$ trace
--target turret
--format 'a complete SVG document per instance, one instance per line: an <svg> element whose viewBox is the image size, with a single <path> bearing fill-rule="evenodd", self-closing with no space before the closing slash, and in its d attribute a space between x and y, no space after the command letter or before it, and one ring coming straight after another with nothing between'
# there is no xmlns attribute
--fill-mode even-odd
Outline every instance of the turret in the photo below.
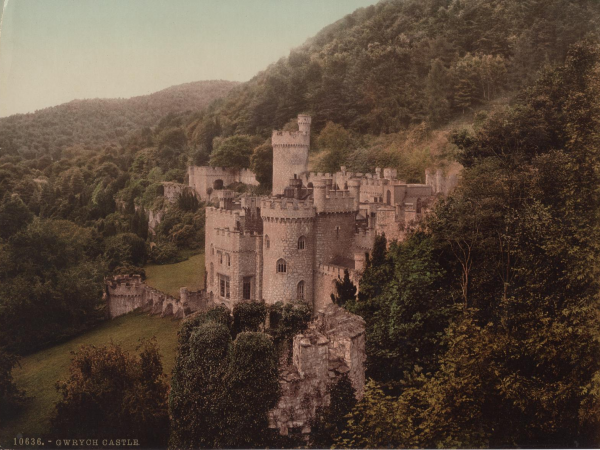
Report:
<svg viewBox="0 0 600 450"><path fill-rule="evenodd" d="M298 123L299 131L302 132L306 133L310 135L311 117L310 115L303 114L299 114L298 117Z"/></svg>
<svg viewBox="0 0 600 450"><path fill-rule="evenodd" d="M307 115L299 115L298 120L299 132L279 131L273 131L272 137L273 157L273 195L283 194L284 190L288 185L289 180L295 178L300 178L302 174L308 172L308 156L310 145L310 131L311 117Z"/></svg>
<svg viewBox="0 0 600 450"><path fill-rule="evenodd" d="M354 209L358 211L359 210L360 200L360 191L361 181L357 179L350 179L348 182L348 190L350 191L350 195L354 198Z"/></svg>
<svg viewBox="0 0 600 450"><path fill-rule="evenodd" d="M327 193L327 189L326 180L322 179L314 182L313 190L313 194L314 204L317 212L321 212L325 209L325 205Z"/></svg>

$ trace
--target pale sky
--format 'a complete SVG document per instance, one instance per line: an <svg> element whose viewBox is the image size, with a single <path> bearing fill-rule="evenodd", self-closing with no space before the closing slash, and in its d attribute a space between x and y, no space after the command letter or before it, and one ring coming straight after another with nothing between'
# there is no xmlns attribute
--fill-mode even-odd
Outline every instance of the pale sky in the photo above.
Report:
<svg viewBox="0 0 600 450"><path fill-rule="evenodd" d="M170 86L193 81L217 79L246 81L326 26L358 8L377 3L377 0L0 0L4 4L0 34L0 116L29 112L67 102L74 99L128 97L152 93Z"/></svg>

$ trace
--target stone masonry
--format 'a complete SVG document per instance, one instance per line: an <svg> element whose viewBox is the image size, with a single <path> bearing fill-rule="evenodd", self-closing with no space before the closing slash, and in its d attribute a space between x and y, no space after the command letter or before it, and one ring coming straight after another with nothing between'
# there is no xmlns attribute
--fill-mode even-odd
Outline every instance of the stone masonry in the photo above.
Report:
<svg viewBox="0 0 600 450"><path fill-rule="evenodd" d="M193 292L181 287L179 299L172 297L145 284L142 280L140 275L119 275L114 277L105 279L105 287L104 298L108 306L108 311L110 318L114 318L139 308L152 314L182 318L196 311L207 309L211 306L204 291Z"/></svg>
<svg viewBox="0 0 600 450"><path fill-rule="evenodd" d="M363 398L365 381L364 364L366 359L365 348L365 321L360 317L349 313L344 309L331 303L316 315L315 319L303 333L295 336L293 340L293 348L292 363L281 368L280 383L282 394L277 406L270 413L270 427L279 429L280 434L306 434L310 432L310 420L315 417L316 409L330 404L328 389L342 374L347 374L356 392L356 396L359 400Z"/></svg>
<svg viewBox="0 0 600 450"><path fill-rule="evenodd" d="M219 190L213 195L219 205L206 208L206 252L207 294L211 301L231 307L237 302L251 300L264 301L269 304L299 299L312 303L315 312L330 303L336 280L347 270L357 285L367 254L371 251L375 236L384 233L389 240L402 240L407 232L426 214L438 195L445 195L458 181L456 173L427 172L427 184L408 184L398 179L396 169L376 169L374 174L352 173L343 168L337 173L311 173L307 171L310 142L310 116L298 115L298 132L274 131L272 136L273 152L273 193L269 196L236 195L233 191ZM229 170L206 167L190 167L190 184L200 196L207 195L206 187Z"/></svg>

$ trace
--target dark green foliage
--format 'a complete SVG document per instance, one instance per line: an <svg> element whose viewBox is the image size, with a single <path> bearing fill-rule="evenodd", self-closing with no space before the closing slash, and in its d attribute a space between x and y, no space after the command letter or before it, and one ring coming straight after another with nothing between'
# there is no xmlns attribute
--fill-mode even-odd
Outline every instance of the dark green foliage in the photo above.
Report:
<svg viewBox="0 0 600 450"><path fill-rule="evenodd" d="M330 404L326 407L317 410L315 419L311 423L310 445L314 448L332 448L336 437L340 436L346 425L347 420L346 416L351 412L357 403L356 396L356 392L346 373L338 378L334 384L327 389L330 396Z"/></svg>
<svg viewBox="0 0 600 450"><path fill-rule="evenodd" d="M565 66L547 72L522 97L515 107L491 117L474 133L462 133L455 138L466 166L460 187L448 200L439 203L422 231L390 251L389 260L396 261L393 281L387 282L376 308L369 308L371 300L356 306L367 321L368 365L378 379L388 381L386 374L372 370L392 361L397 369L411 359L420 366L404 373L392 372L394 381L400 381L394 397L385 397L375 385L356 409L339 445L443 448L452 447L569 447L598 445L600 346L598 342L598 271L600 256L599 196L600 133L598 108L600 48L586 41L572 48ZM449 327L443 324L453 318Z"/></svg>
<svg viewBox="0 0 600 450"><path fill-rule="evenodd" d="M272 185L273 169L273 149L270 140L255 148L250 160L250 168L256 176L257 181L261 184L262 187L270 189Z"/></svg>
<svg viewBox="0 0 600 450"><path fill-rule="evenodd" d="M24 404L26 397L25 392L21 390L15 385L12 374L12 370L18 363L18 358L15 356L0 350L0 424L16 416Z"/></svg>
<svg viewBox="0 0 600 450"><path fill-rule="evenodd" d="M104 316L101 306L104 268L98 261L99 247L94 234L88 229L78 227L70 222L35 219L29 226L16 234L5 244L0 246L0 345L13 353L22 354L53 344L81 332L98 323Z"/></svg>
<svg viewBox="0 0 600 450"><path fill-rule="evenodd" d="M240 302L234 305L233 312L233 333L236 335L242 332L256 332L261 331L261 327L264 327L267 314L267 309L264 302L248 301L250 302Z"/></svg>
<svg viewBox="0 0 600 450"><path fill-rule="evenodd" d="M146 341L142 343L139 357L130 355L118 346L112 345L105 347L82 346L74 355L71 365L69 379L56 384L61 396L56 405L55 415L52 421L52 434L87 439L93 436L99 439L107 438L112 440L117 435L122 439L137 439L143 448L158 448L167 446L169 431L168 400L168 385L164 374L157 344L151 341Z"/></svg>
<svg viewBox="0 0 600 450"><path fill-rule="evenodd" d="M232 136L221 141L211 154L210 161L210 165L216 167L228 167L238 169L250 168L250 159L253 154L253 151L255 142L248 136Z"/></svg>
<svg viewBox="0 0 600 450"><path fill-rule="evenodd" d="M231 316L227 308L215 308L183 322L179 335L179 350L173 377L169 404L172 421L172 431L169 446L179 448L248 448L268 446L274 436L268 428L268 411L274 407L279 397L277 358L271 338L263 333L241 332L232 343L230 330Z"/></svg>
<svg viewBox="0 0 600 450"><path fill-rule="evenodd" d="M130 264L136 266L143 266L146 261L146 245L143 239L132 233L123 233L106 239L105 244L104 256L108 264L108 269L112 270L119 266L126 264Z"/></svg>
<svg viewBox="0 0 600 450"><path fill-rule="evenodd" d="M186 212L190 212L195 213L198 209L200 204L196 196L191 192L187 190L184 190L177 200L177 205L179 209Z"/></svg>
<svg viewBox="0 0 600 450"><path fill-rule="evenodd" d="M333 303L339 306L344 306L348 302L354 302L356 299L357 288L350 279L349 272L346 268L344 271L344 278L342 279L335 280L335 286L336 294L331 294L331 298Z"/></svg>
<svg viewBox="0 0 600 450"><path fill-rule="evenodd" d="M270 436L272 432L268 427L268 411L275 407L279 398L278 360L271 336L263 333L249 332L243 332L237 335L229 355L229 367L227 379L227 386L229 409L224 427L227 433L224 446L228 448L261 448L269 445Z"/></svg>
<svg viewBox="0 0 600 450"><path fill-rule="evenodd" d="M301 301L292 301L284 304L278 302L269 306L269 316L270 326L267 331L274 339L276 344L279 346L287 341L291 344L291 340L293 336L305 330L312 317L312 311L311 307L308 303Z"/></svg>
<svg viewBox="0 0 600 450"><path fill-rule="evenodd" d="M18 195L12 195L14 196L6 195L0 204L0 239L7 239L26 226L33 220L33 215Z"/></svg>
<svg viewBox="0 0 600 450"><path fill-rule="evenodd" d="M135 234L145 241L148 236L148 220L145 209L141 205L138 210L134 212L131 219L130 226L131 232Z"/></svg>

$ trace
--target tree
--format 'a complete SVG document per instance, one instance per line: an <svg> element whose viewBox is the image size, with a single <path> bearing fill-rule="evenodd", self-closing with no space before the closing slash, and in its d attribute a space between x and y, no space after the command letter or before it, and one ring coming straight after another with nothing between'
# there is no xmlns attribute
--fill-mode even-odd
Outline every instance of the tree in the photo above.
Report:
<svg viewBox="0 0 600 450"><path fill-rule="evenodd" d="M356 397L356 393L348 376L344 374L336 380L334 384L328 387L328 393L330 397L330 402L328 406L318 409L314 418L311 423L310 443L313 448L331 448L337 438L341 437L342 432L346 426L348 420L347 415L351 413L357 402Z"/></svg>
<svg viewBox="0 0 600 450"><path fill-rule="evenodd" d="M448 87L449 75L441 60L437 59L432 62L427 79L426 93L427 103L427 109L429 121L434 125L442 124L448 119L450 112L450 103L448 100Z"/></svg>
<svg viewBox="0 0 600 450"><path fill-rule="evenodd" d="M232 136L221 141L210 156L210 165L214 167L225 167L237 169L245 169L250 167L250 159L253 153L254 146L252 139L248 136Z"/></svg>
<svg viewBox="0 0 600 450"><path fill-rule="evenodd" d="M335 286L336 294L331 293L331 298L333 303L339 306L344 306L348 302L354 302L356 298L357 289L353 282L350 279L349 272L346 268L344 271L344 278L335 280Z"/></svg>
<svg viewBox="0 0 600 450"><path fill-rule="evenodd" d="M0 204L0 238L7 239L28 225L33 219L33 215L18 195L6 195Z"/></svg>
<svg viewBox="0 0 600 450"><path fill-rule="evenodd" d="M179 448L251 448L268 446L273 437L273 432L268 429L268 411L275 406L279 397L278 362L272 339L264 333L241 332L232 343L230 328L232 324L231 316L227 308L215 308L198 316L183 324L179 334L179 346L169 403L172 422L171 446Z"/></svg>
<svg viewBox="0 0 600 450"><path fill-rule="evenodd" d="M57 388L61 396L55 407L55 414L52 420L52 432L58 435L67 435L73 438L113 438L118 435L121 439L137 439L143 448L157 448L166 446L169 434L169 420L167 404L168 396L168 385L164 374L158 347L155 341L144 341L138 348L140 352L139 357L130 355L114 344L104 347L83 346L74 355L70 368L70 379L58 383Z"/></svg>
<svg viewBox="0 0 600 450"><path fill-rule="evenodd" d="M8 420L15 417L22 407L26 399L24 391L19 389L14 382L12 374L12 370L18 362L18 358L15 356L0 350L0 424Z"/></svg>
<svg viewBox="0 0 600 450"><path fill-rule="evenodd" d="M273 170L273 149L269 139L267 142L255 148L251 158L251 163L250 167L256 176L257 181L265 188L271 188L272 184Z"/></svg>

